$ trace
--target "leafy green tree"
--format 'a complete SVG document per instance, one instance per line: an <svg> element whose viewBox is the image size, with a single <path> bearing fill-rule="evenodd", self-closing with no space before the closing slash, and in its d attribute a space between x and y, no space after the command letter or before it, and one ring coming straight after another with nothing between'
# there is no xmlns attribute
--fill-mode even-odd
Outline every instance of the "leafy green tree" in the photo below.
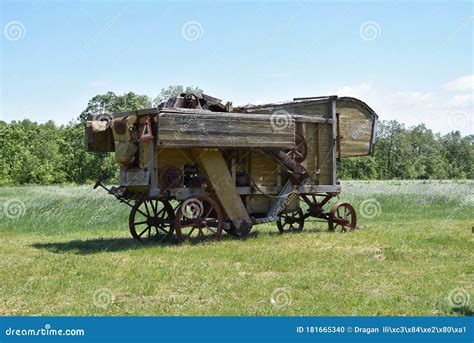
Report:
<svg viewBox="0 0 474 343"><path fill-rule="evenodd" d="M180 85L172 85L165 88L163 88L160 93L160 94L156 96L153 102L154 106L158 106L161 102L163 102L170 98L175 96L179 96L182 93L193 93L200 96L203 92L203 90L196 86L189 86L185 88L184 86Z"/></svg>
<svg viewBox="0 0 474 343"><path fill-rule="evenodd" d="M459 131L449 133L441 138L441 143L442 153L449 166L448 171L448 177L460 179L469 178L474 178L474 171L473 169L474 159L473 135L466 137L462 137Z"/></svg>
<svg viewBox="0 0 474 343"><path fill-rule="evenodd" d="M105 113L123 112L153 107L152 106L152 101L147 95L138 95L132 92L129 92L123 95L117 95L113 92L107 92L109 93L94 96L89 102L85 110L80 115L78 119L82 122L84 122L90 117L96 114Z"/></svg>
<svg viewBox="0 0 474 343"><path fill-rule="evenodd" d="M364 180L377 179L378 175L377 166L376 160L372 157L369 156L365 157L357 157L345 159L341 160L338 164L338 169L337 171L339 179Z"/></svg>

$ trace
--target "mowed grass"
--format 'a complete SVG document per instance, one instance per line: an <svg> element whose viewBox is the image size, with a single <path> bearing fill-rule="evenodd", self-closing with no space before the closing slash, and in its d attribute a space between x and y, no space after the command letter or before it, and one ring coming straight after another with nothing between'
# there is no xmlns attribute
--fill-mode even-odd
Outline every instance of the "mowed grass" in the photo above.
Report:
<svg viewBox="0 0 474 343"><path fill-rule="evenodd" d="M359 230L344 234L327 232L327 223L308 221L302 233L279 235L274 224L256 226L249 237L239 240L225 235L222 241L193 244L141 244L134 241L128 233L128 207L100 190L92 190L92 186L0 187L0 204L11 212L0 211L0 315L472 315L474 298L474 214L474 181L391 181L387 182L342 182L343 192L338 199L352 202L358 213ZM16 203L25 210L21 217L13 211Z"/></svg>

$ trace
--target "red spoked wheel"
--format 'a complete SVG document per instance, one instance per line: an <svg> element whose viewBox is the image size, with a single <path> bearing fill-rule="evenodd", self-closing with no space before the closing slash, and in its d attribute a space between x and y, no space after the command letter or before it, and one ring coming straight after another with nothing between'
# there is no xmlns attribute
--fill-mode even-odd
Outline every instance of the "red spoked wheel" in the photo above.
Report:
<svg viewBox="0 0 474 343"><path fill-rule="evenodd" d="M217 202L210 197L205 195L198 195L200 196L191 197L182 202L176 213L175 224L176 235L182 242L187 241L211 239L220 240L225 219L224 215Z"/></svg>
<svg viewBox="0 0 474 343"><path fill-rule="evenodd" d="M303 230L304 226L305 217L301 208L298 208L297 210L289 212L285 212L281 213L277 222L277 226L280 233L293 232L298 232Z"/></svg>
<svg viewBox="0 0 474 343"><path fill-rule="evenodd" d="M142 242L150 240L159 241L163 241L169 239L173 234L173 227L175 215L172 207L168 200L160 199L149 199L145 200L138 200L132 208L129 218L129 227L131 235L137 240Z"/></svg>
<svg viewBox="0 0 474 343"><path fill-rule="evenodd" d="M331 207L330 212L328 217L329 231L345 232L355 230L356 226L356 214L354 208L348 203L342 202L338 202Z"/></svg>

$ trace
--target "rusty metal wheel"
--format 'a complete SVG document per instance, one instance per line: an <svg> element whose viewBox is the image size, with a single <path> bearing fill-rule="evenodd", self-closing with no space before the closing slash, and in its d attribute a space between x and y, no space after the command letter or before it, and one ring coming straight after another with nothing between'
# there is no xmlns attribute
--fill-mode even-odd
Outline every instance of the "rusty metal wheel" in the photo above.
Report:
<svg viewBox="0 0 474 343"><path fill-rule="evenodd" d="M304 223L305 217L301 208L294 211L281 213L277 222L277 226L280 233L295 232L302 231L304 227Z"/></svg>
<svg viewBox="0 0 474 343"><path fill-rule="evenodd" d="M182 241L188 241L210 239L220 240L225 219L224 215L217 202L210 197L205 195L198 195L200 196L191 197L182 202L176 213L175 224L176 236Z"/></svg>
<svg viewBox="0 0 474 343"><path fill-rule="evenodd" d="M329 230L330 231L345 232L354 230L356 227L356 214L354 208L348 203L342 202L338 202L331 207L328 218Z"/></svg>
<svg viewBox="0 0 474 343"><path fill-rule="evenodd" d="M132 209L129 218L129 227L131 235L137 240L142 242L150 240L159 241L163 241L168 239L173 235L174 211L168 200L158 199L148 199L144 200L137 200Z"/></svg>

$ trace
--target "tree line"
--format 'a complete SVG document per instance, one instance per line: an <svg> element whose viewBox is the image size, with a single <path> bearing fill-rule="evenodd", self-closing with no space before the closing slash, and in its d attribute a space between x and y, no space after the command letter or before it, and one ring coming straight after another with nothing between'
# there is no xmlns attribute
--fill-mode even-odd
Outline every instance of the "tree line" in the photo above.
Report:
<svg viewBox="0 0 474 343"><path fill-rule="evenodd" d="M203 92L196 87L169 86L154 99L131 92L123 95L117 95L111 92L96 96L90 100L86 108L77 118L66 125L57 125L51 121L39 124L28 120L5 122L0 120L0 185L13 184L36 184L89 183L104 175L116 182L118 171L112 153L90 153L85 150L85 137L84 122L87 117L103 111L116 112L146 108L176 94L186 91ZM474 179L474 135L463 136L457 131L442 135L434 133L422 124L414 127L408 128L396 121L383 121L379 123L374 156L345 159L338 164L338 178L343 179Z"/></svg>
<svg viewBox="0 0 474 343"><path fill-rule="evenodd" d="M389 179L474 179L474 135L464 136L457 130L444 135L434 133L423 124L408 128L396 121L379 121L377 129L377 137L374 156L344 159L339 163L338 177L342 179L361 179L365 180L376 179L382 180Z"/></svg>

